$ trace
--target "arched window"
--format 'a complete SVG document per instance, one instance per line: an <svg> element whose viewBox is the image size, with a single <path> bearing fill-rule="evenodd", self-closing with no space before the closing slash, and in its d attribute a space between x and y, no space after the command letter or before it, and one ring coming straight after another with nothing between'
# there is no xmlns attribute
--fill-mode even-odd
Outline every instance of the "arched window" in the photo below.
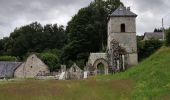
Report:
<svg viewBox="0 0 170 100"><path fill-rule="evenodd" d="M121 32L125 32L125 24L121 24Z"/></svg>

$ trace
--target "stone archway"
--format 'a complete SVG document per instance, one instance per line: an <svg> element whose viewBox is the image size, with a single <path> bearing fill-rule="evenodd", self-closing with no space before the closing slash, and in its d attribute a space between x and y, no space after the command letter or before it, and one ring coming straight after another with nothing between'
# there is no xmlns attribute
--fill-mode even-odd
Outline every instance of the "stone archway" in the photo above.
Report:
<svg viewBox="0 0 170 100"><path fill-rule="evenodd" d="M103 64L104 66L104 74L108 74L109 70L109 65L107 61L108 60L106 60L102 58L101 59L97 59L94 63L93 66L95 69L95 73L97 76L98 72L98 66L99 64Z"/></svg>

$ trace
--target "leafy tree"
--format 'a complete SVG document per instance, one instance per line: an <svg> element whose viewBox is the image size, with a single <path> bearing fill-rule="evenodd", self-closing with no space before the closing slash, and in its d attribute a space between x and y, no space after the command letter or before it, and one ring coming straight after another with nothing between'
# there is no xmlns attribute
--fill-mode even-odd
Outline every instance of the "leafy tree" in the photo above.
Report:
<svg viewBox="0 0 170 100"><path fill-rule="evenodd" d="M51 25L52 24L48 24L43 27L40 23L35 22L28 25L20 27L21 28L16 28L11 34L6 44L4 46L6 47L3 47L6 53L10 55L17 56L18 56L21 58L29 52L41 52L47 49L61 49L64 45L66 40L65 31L63 26L59 26L58 28L57 24Z"/></svg>
<svg viewBox="0 0 170 100"><path fill-rule="evenodd" d="M107 19L109 14L114 10L121 4L120 0L105 0L107 1L101 0L95 0L95 2L93 2L87 7L80 9L78 13L72 18L70 22L68 22L68 26L66 27L67 41L67 45L64 47L62 56L63 60L62 58L63 63L73 62L77 62L81 61L81 64L80 66L83 66L87 60L90 52L95 52L104 51L106 50L107 38ZM82 62L83 60L84 62L83 64Z"/></svg>
<svg viewBox="0 0 170 100"><path fill-rule="evenodd" d="M154 32L162 32L162 29L160 28L161 29L157 28L156 28L155 27Z"/></svg>

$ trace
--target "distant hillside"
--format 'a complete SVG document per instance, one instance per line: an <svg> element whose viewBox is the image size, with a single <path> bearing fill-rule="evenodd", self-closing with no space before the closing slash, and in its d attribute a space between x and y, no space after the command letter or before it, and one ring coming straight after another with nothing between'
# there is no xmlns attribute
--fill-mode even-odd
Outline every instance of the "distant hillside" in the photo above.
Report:
<svg viewBox="0 0 170 100"><path fill-rule="evenodd" d="M135 86L133 89L132 94L132 98L135 100L155 100L169 100L170 96L170 48L161 48L161 49L147 59L142 62L136 66L123 73L117 74L114 77L110 76L102 77L104 76L99 76L98 78L106 79L106 77L110 79L130 79L134 80Z"/></svg>

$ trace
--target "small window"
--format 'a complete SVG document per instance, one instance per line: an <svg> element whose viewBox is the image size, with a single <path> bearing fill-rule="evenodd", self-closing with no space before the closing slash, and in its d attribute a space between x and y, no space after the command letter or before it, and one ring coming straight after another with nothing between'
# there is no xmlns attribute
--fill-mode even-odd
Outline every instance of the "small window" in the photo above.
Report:
<svg viewBox="0 0 170 100"><path fill-rule="evenodd" d="M121 32L125 32L125 24L121 24Z"/></svg>
<svg viewBox="0 0 170 100"><path fill-rule="evenodd" d="M76 72L76 68L73 68L73 72Z"/></svg>
<svg viewBox="0 0 170 100"><path fill-rule="evenodd" d="M32 66L29 67L32 68Z"/></svg>

